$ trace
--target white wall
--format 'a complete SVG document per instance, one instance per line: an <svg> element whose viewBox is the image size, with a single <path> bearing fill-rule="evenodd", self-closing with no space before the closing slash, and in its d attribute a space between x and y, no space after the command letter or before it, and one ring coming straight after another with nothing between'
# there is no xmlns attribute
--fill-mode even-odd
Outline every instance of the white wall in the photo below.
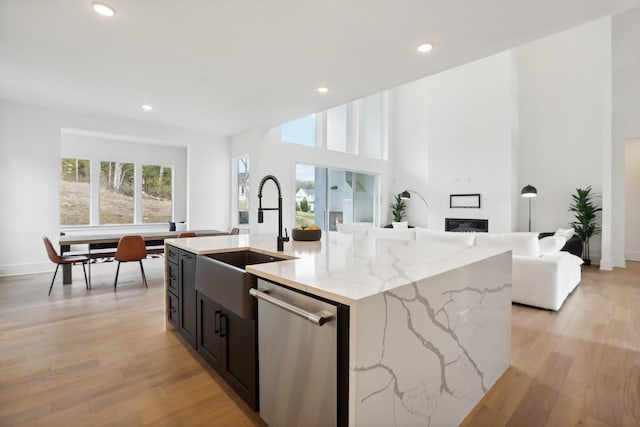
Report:
<svg viewBox="0 0 640 427"><path fill-rule="evenodd" d="M250 196L250 206L249 225L251 232L268 233L277 231L277 213L265 211L263 224L257 224L258 192L258 184L263 177L270 174L276 176L281 184L283 196L283 226L290 230L295 224L295 164L300 163L318 166L327 166L379 176L380 198L376 197L376 202L383 206L389 205L385 195L388 191L387 183L389 166L387 161L373 159L317 148L280 142L280 127L271 129L256 129L231 137L231 156L249 155L251 183L249 192ZM272 182L267 182L263 189L263 207L277 207L277 193ZM383 217L387 213L382 211Z"/></svg>
<svg viewBox="0 0 640 427"><path fill-rule="evenodd" d="M605 148L610 141L611 55L611 20L606 18L535 42L515 50L518 71L519 127L520 142L519 151L519 188L530 183L538 189L538 197L533 200L533 229L539 231L553 231L559 227L567 228L573 217L567 210L576 187L584 188L591 185L595 193L603 194L603 159ZM596 236L591 242L592 259L597 263L600 258L600 237ZM518 220L518 229L525 230L527 226L527 212L524 199Z"/></svg>
<svg viewBox="0 0 640 427"><path fill-rule="evenodd" d="M626 142L625 163L625 196L626 202L625 206L626 220L625 228L626 234L624 255L627 260L633 260L640 261L640 221L638 220L640 217L640 139Z"/></svg>
<svg viewBox="0 0 640 427"><path fill-rule="evenodd" d="M52 270L53 266L47 259L41 238L47 234L56 245L59 232L59 191L60 133L63 128L86 129L97 132L123 135L178 144L187 144L189 148L188 205L188 220L192 228L215 228L224 229L229 227L229 143L226 137L205 135L167 127L28 105L0 100L0 198L2 205L0 212L0 233L6 243L0 247L0 275L5 275Z"/></svg>
<svg viewBox="0 0 640 427"><path fill-rule="evenodd" d="M640 237L637 233L637 229L625 229L625 225L637 220L637 215L625 220L625 212L630 213L625 208L625 142L635 139L640 138L640 7L613 17L612 22L612 137L611 171L610 188L606 194L610 194L611 215L609 219L611 230L610 236L611 246L610 264L614 266L625 266L625 249L636 247L634 243L626 246L625 239L632 239L635 243ZM626 259L639 259L630 256Z"/></svg>
<svg viewBox="0 0 640 427"><path fill-rule="evenodd" d="M512 158L514 131L512 123L513 115L513 66L510 51L476 61L402 86L393 91L395 110L390 148L394 164L394 175L391 185L392 192L397 193L406 189L417 191L428 201L429 209L418 197L412 197L408 203L407 216L410 224L444 231L444 217L489 219L489 227L491 232L504 232L512 230L513 166ZM449 194L481 194L481 209L449 209Z"/></svg>
<svg viewBox="0 0 640 427"><path fill-rule="evenodd" d="M173 170L173 189L174 193L172 199L174 212L172 220L179 222L187 220L186 207L187 185L187 147L147 142L149 143L134 142L121 137L105 135L100 136L76 130L63 130L61 136L61 157L68 158L77 158L89 160L98 168L101 161L116 161L134 163L140 167L144 165L154 165L171 166ZM91 200L98 218L99 204L97 200Z"/></svg>

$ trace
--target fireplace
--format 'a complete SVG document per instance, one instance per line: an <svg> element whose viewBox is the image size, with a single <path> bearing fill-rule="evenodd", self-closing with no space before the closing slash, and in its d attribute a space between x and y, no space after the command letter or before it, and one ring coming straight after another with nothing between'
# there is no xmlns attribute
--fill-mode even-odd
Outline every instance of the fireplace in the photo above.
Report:
<svg viewBox="0 0 640 427"><path fill-rule="evenodd" d="M488 219L471 219L449 218L445 218L445 231L460 232L488 232Z"/></svg>

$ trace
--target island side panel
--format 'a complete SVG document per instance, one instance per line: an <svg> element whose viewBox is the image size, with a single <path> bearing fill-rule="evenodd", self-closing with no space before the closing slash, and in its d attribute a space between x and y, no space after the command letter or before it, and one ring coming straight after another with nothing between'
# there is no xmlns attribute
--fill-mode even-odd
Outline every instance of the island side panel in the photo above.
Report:
<svg viewBox="0 0 640 427"><path fill-rule="evenodd" d="M164 248L164 257L163 255L164 263L164 267L163 298L164 302L163 323L163 331L173 330L174 328L168 321L169 304L168 297L168 283L169 279L168 254L168 246L165 241Z"/></svg>
<svg viewBox="0 0 640 427"><path fill-rule="evenodd" d="M351 307L350 346L349 425L354 426L387 426L392 425L449 426L458 425L510 365L511 357L511 253L503 253L406 286L358 301Z"/></svg>

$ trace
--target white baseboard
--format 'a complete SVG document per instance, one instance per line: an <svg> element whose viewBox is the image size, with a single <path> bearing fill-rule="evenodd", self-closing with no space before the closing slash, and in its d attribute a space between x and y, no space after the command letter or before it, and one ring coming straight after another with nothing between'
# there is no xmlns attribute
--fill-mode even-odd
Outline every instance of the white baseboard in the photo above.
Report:
<svg viewBox="0 0 640 427"><path fill-rule="evenodd" d="M40 262L36 263L17 264L9 265L0 265L0 277L14 276L21 275L39 273L43 273L47 272L52 273L55 268L55 264L48 262Z"/></svg>
<svg viewBox="0 0 640 427"><path fill-rule="evenodd" d="M626 268L626 258L614 258L613 265L614 267L625 268Z"/></svg>
<svg viewBox="0 0 640 427"><path fill-rule="evenodd" d="M612 270L614 267L619 268L626 268L626 260L621 258L614 258L613 260L609 259L601 258L600 263L600 269L603 270Z"/></svg>
<svg viewBox="0 0 640 427"><path fill-rule="evenodd" d="M609 271L613 270L613 265L611 261L612 260L601 258L600 263L600 269Z"/></svg>
<svg viewBox="0 0 640 427"><path fill-rule="evenodd" d="M629 252L625 252L625 258L626 260L635 261L640 261L640 252L638 251L627 251Z"/></svg>

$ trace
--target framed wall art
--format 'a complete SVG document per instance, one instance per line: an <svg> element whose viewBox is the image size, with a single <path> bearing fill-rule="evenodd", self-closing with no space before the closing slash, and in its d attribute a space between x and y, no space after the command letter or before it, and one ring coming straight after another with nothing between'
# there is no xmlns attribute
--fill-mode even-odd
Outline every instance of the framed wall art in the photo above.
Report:
<svg viewBox="0 0 640 427"><path fill-rule="evenodd" d="M450 194L450 208L481 208L481 199L480 194Z"/></svg>

